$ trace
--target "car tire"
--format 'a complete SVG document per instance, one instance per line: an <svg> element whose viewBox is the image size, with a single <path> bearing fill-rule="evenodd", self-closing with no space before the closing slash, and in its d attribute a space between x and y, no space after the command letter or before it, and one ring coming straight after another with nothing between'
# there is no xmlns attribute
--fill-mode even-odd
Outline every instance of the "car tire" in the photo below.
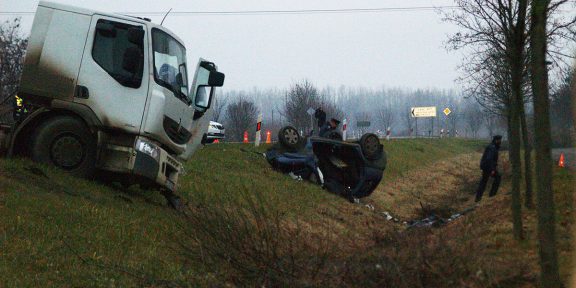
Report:
<svg viewBox="0 0 576 288"><path fill-rule="evenodd" d="M94 177L97 149L94 137L84 123L74 117L66 116L59 116L49 119L40 125L34 132L31 148L31 157L33 161L47 164L55 166L67 171L74 176L88 178Z"/></svg>
<svg viewBox="0 0 576 288"><path fill-rule="evenodd" d="M279 130L278 136L279 142L283 145L291 149L296 149L300 146L301 138L299 134L297 129L291 126L286 126Z"/></svg>
<svg viewBox="0 0 576 288"><path fill-rule="evenodd" d="M382 145L380 144L380 140L377 135L376 135L372 133L367 133L362 136L359 142L360 145L365 158L370 160L374 160L378 158L381 154L382 149Z"/></svg>

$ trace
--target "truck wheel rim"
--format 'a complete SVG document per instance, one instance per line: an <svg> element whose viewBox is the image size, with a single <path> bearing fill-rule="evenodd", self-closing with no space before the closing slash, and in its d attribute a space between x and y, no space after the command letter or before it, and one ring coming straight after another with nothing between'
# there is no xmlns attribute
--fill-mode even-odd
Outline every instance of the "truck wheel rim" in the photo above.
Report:
<svg viewBox="0 0 576 288"><path fill-rule="evenodd" d="M73 169L77 167L81 164L84 157L84 147L79 139L73 135L65 135L57 138L53 143L51 149L51 156L52 160L56 166L66 169Z"/></svg>
<svg viewBox="0 0 576 288"><path fill-rule="evenodd" d="M286 129L284 133L284 136L288 143L292 144L296 144L298 141L298 137L299 137L295 130L291 129Z"/></svg>

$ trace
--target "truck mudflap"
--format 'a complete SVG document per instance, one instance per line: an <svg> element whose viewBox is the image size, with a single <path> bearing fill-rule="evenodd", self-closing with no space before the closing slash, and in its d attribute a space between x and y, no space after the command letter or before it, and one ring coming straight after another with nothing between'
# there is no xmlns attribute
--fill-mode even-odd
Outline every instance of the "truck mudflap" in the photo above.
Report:
<svg viewBox="0 0 576 288"><path fill-rule="evenodd" d="M166 188L171 191L175 192L177 189L178 178L183 170L182 164L173 157L165 150L144 138L141 137L136 140L135 150L132 154L132 158L133 167L132 172L136 175L141 176L154 181L159 185Z"/></svg>

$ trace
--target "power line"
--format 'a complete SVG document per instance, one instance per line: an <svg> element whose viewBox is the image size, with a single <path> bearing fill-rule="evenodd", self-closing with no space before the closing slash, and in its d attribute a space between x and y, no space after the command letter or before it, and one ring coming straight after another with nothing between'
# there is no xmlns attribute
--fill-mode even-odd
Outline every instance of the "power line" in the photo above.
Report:
<svg viewBox="0 0 576 288"><path fill-rule="evenodd" d="M291 15L314 14L339 14L373 13L392 12L409 12L428 11L443 10L460 9L460 6L415 6L411 7L393 7L371 8L355 8L333 9L313 9L291 10L256 10L234 11L172 11L170 15L173 16L191 16L214 15L220 16L233 15L247 16L252 15ZM119 14L153 16L161 16L165 14L165 11L144 11L142 12L115 12ZM20 11L13 11L9 12L0 12L0 15L32 15L36 12Z"/></svg>

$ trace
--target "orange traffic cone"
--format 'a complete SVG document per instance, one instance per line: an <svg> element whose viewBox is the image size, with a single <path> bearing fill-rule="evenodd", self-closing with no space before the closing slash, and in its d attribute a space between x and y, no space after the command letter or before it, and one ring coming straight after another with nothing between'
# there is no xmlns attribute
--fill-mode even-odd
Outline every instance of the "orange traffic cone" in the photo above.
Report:
<svg viewBox="0 0 576 288"><path fill-rule="evenodd" d="M248 136L248 132L246 131L244 132L243 143L249 143Z"/></svg>
<svg viewBox="0 0 576 288"><path fill-rule="evenodd" d="M218 138L217 140L216 138L213 143L216 144L220 143L219 142Z"/></svg>
<svg viewBox="0 0 576 288"><path fill-rule="evenodd" d="M565 160L564 153L561 153L560 156L558 166L562 168L566 167L565 166Z"/></svg>
<svg viewBox="0 0 576 288"><path fill-rule="evenodd" d="M271 143L271 133L272 132L268 131L266 133L266 143L269 144Z"/></svg>

